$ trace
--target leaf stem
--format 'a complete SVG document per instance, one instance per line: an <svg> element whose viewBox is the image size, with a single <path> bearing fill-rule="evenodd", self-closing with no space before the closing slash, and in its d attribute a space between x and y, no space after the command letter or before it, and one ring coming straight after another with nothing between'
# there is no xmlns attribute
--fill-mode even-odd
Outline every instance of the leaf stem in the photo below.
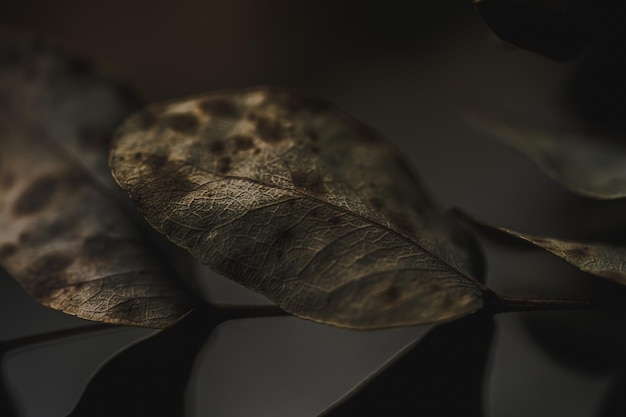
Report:
<svg viewBox="0 0 626 417"><path fill-rule="evenodd" d="M223 321L237 319L260 318L283 316L290 316L290 314L286 312L279 307L275 305L247 306L245 305L211 305L211 308L216 312L221 315Z"/></svg>
<svg viewBox="0 0 626 417"><path fill-rule="evenodd" d="M504 296L494 293L486 293L484 301L486 310L495 315L500 313L517 312L554 311L591 309L617 305L609 300L603 301L568 299L538 298L524 298ZM626 306L626 302L621 302L622 305Z"/></svg>
<svg viewBox="0 0 626 417"><path fill-rule="evenodd" d="M115 328L122 328L118 325L102 323L95 324L60 330L45 333L22 337L10 340L0 342L0 356L9 351L31 345L51 342L66 338L97 332L104 330L109 330Z"/></svg>

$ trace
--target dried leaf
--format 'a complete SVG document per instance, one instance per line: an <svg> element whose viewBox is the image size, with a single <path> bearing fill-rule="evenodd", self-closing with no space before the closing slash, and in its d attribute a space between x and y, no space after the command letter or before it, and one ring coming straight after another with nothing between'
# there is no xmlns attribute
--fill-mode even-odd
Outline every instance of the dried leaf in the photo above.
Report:
<svg viewBox="0 0 626 417"><path fill-rule="evenodd" d="M83 60L66 53L57 46L42 39L3 29L0 33L0 262L24 288L44 305L90 320L155 327L162 327L179 318L189 310L189 303L163 263L146 246L135 223L136 215L121 203L125 197L112 179L107 166L108 146L114 127L135 106L119 89L99 75Z"/></svg>
<svg viewBox="0 0 626 417"><path fill-rule="evenodd" d="M154 416L184 416L186 388L198 353L220 321L211 315L211 311L195 310L173 326L162 331L125 349L104 364L90 380L78 403L67 417Z"/></svg>
<svg viewBox="0 0 626 417"><path fill-rule="evenodd" d="M571 190L584 196L602 199L613 199L626 197L626 148L622 143L580 132L572 131L568 132L537 128L530 124L507 117L488 115L469 114L467 119L474 126L498 140L525 153L555 180Z"/></svg>
<svg viewBox="0 0 626 417"><path fill-rule="evenodd" d="M548 237L538 237L525 234L508 228L490 225L457 210L456 214L466 221L472 222L482 228L490 228L495 231L520 240L547 251L585 272L607 279L626 286L626 247L601 244L571 241Z"/></svg>
<svg viewBox="0 0 626 417"><path fill-rule="evenodd" d="M420 324L449 320L482 308L482 285L476 281L482 260L477 243L434 205L395 149L379 134L321 100L305 98L284 90L264 88L251 90L219 92L151 107L128 119L116 135L110 162L115 177L154 227L216 271L268 297L292 314L325 323L355 328L375 328Z"/></svg>
<svg viewBox="0 0 626 417"><path fill-rule="evenodd" d="M441 325L430 331L426 336L407 351L403 352L385 367L373 375L360 386L322 415L326 417L355 416L363 417L370 416L416 416L443 417L454 416L479 417L484 415L483 404L483 389L487 363L494 333L494 324L492 319L479 313L448 324Z"/></svg>

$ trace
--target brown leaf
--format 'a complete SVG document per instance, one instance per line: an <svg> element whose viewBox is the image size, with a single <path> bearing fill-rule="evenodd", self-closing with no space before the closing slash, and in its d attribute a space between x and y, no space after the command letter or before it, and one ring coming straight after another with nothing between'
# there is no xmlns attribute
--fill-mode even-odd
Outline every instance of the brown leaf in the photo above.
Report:
<svg viewBox="0 0 626 417"><path fill-rule="evenodd" d="M291 314L325 323L354 328L376 328L446 321L482 308L482 285L476 281L481 257L476 242L435 207L402 158L380 134L324 102L270 87L243 91L224 91L150 107L128 119L117 133L110 161L114 176L157 230L218 272L270 298Z"/></svg>
<svg viewBox="0 0 626 417"><path fill-rule="evenodd" d="M522 241L526 242L531 245L545 250L564 260L580 270L621 284L626 286L626 247L609 245L597 243L588 243L565 240L555 238L531 236L508 228L490 225L467 214L456 210L455 214L467 221L475 224L481 228L493 230Z"/></svg>
<svg viewBox="0 0 626 417"><path fill-rule="evenodd" d="M63 51L60 47L47 41L4 28L0 33L0 130L0 262L24 288L44 305L90 320L154 327L162 327L181 317L189 310L189 303L160 260L148 250L134 222L132 211L121 203L119 189L111 177L107 165L108 146L113 129L135 105L119 89L96 73L88 63Z"/></svg>
<svg viewBox="0 0 626 417"><path fill-rule="evenodd" d="M626 146L601 134L590 134L582 128L575 130L558 130L534 126L535 124L517 120L513 117L474 113L467 116L469 123L490 136L510 146L523 152L541 167L552 178L572 191L588 197L603 199L613 199L626 197Z"/></svg>

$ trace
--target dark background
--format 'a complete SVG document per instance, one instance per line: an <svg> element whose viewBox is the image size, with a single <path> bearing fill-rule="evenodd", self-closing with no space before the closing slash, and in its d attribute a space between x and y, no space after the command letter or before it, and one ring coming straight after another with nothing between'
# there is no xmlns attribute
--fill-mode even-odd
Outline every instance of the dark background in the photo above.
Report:
<svg viewBox="0 0 626 417"><path fill-rule="evenodd" d="M148 102L224 88L281 85L328 98L391 138L414 164L431 191L445 207L458 206L490 222L533 233L569 237L574 229L582 232L623 207L620 203L598 206L576 197L549 179L530 160L472 130L461 117L464 111L480 108L506 108L539 121L561 126L577 116L567 95L577 81L578 61L560 64L505 45L492 35L467 0L418 2L333 1L207 0L160 2L117 0L104 2L24 0L0 3L0 23L32 29L64 40L77 51L94 58L104 71L127 82ZM291 318L232 322L219 328L198 361L190 392L191 415L231 416L314 417L403 346L423 334L427 328L369 332L346 331ZM499 335L491 359L486 398L489 416L593 416L597 411L611 381L611 374L577 372L555 361L529 339L518 313L498 317ZM122 329L16 351L5 358L4 373L25 416L63 416L76 402L84 384L100 363L131 341L152 334L148 329ZM489 282L496 290L509 295L574 296L587 278L573 269L543 254L516 251L485 242L489 264ZM85 324L81 321L40 307L6 276L0 278L0 340ZM226 302L264 302L258 297L213 275L209 289L215 299ZM212 275L200 266L199 274Z"/></svg>

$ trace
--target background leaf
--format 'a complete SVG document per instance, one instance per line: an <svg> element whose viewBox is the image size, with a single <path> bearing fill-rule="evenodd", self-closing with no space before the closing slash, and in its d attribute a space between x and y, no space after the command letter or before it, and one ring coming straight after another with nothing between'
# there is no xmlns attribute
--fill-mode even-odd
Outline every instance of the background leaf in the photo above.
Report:
<svg viewBox="0 0 626 417"><path fill-rule="evenodd" d="M154 227L216 271L267 296L291 314L321 322L355 328L377 328L444 321L470 313L482 307L481 286L475 279L482 274L482 257L476 242L436 207L395 149L378 133L321 100L305 98L285 90L263 88L244 91L228 91L152 106L128 119L117 133L110 162L115 177Z"/></svg>
<svg viewBox="0 0 626 417"><path fill-rule="evenodd" d="M77 405L68 416L76 417L119 416L185 416L185 393L197 354L220 321L208 310L195 310L174 325L122 351L103 365L89 382Z"/></svg>
<svg viewBox="0 0 626 417"><path fill-rule="evenodd" d="M614 381L613 385L606 396L598 414L599 417L620 417L625 415L626 411L626 374L623 362Z"/></svg>
<svg viewBox="0 0 626 417"><path fill-rule="evenodd" d="M147 247L135 222L140 219L123 202L125 197L118 190L107 167L107 149L114 126L136 105L118 87L97 74L87 61L63 51L59 46L43 39L13 30L1 29L0 38L0 262L15 279L42 304L86 319L161 328L189 311L190 304L165 264Z"/></svg>
<svg viewBox="0 0 626 417"><path fill-rule="evenodd" d="M473 0L474 7L496 35L506 42L527 50L555 59L560 60L572 58L578 54L589 35L578 15L579 2L564 0Z"/></svg>
<svg viewBox="0 0 626 417"><path fill-rule="evenodd" d="M409 350L402 353L384 368L376 373L322 416L327 417L354 416L377 416L388 415L397 417L406 416L455 416L478 417L483 415L483 390L488 358L494 334L494 324L491 318L479 313L451 323L438 326L432 330Z"/></svg>
<svg viewBox="0 0 626 417"><path fill-rule="evenodd" d="M472 113L467 117L470 124L496 139L524 153L540 166L547 174L570 190L588 197L603 199L613 199L626 197L626 148L621 140L612 140L601 133L591 134L581 127L577 130L569 129L565 131L536 127L529 123L510 117Z"/></svg>

